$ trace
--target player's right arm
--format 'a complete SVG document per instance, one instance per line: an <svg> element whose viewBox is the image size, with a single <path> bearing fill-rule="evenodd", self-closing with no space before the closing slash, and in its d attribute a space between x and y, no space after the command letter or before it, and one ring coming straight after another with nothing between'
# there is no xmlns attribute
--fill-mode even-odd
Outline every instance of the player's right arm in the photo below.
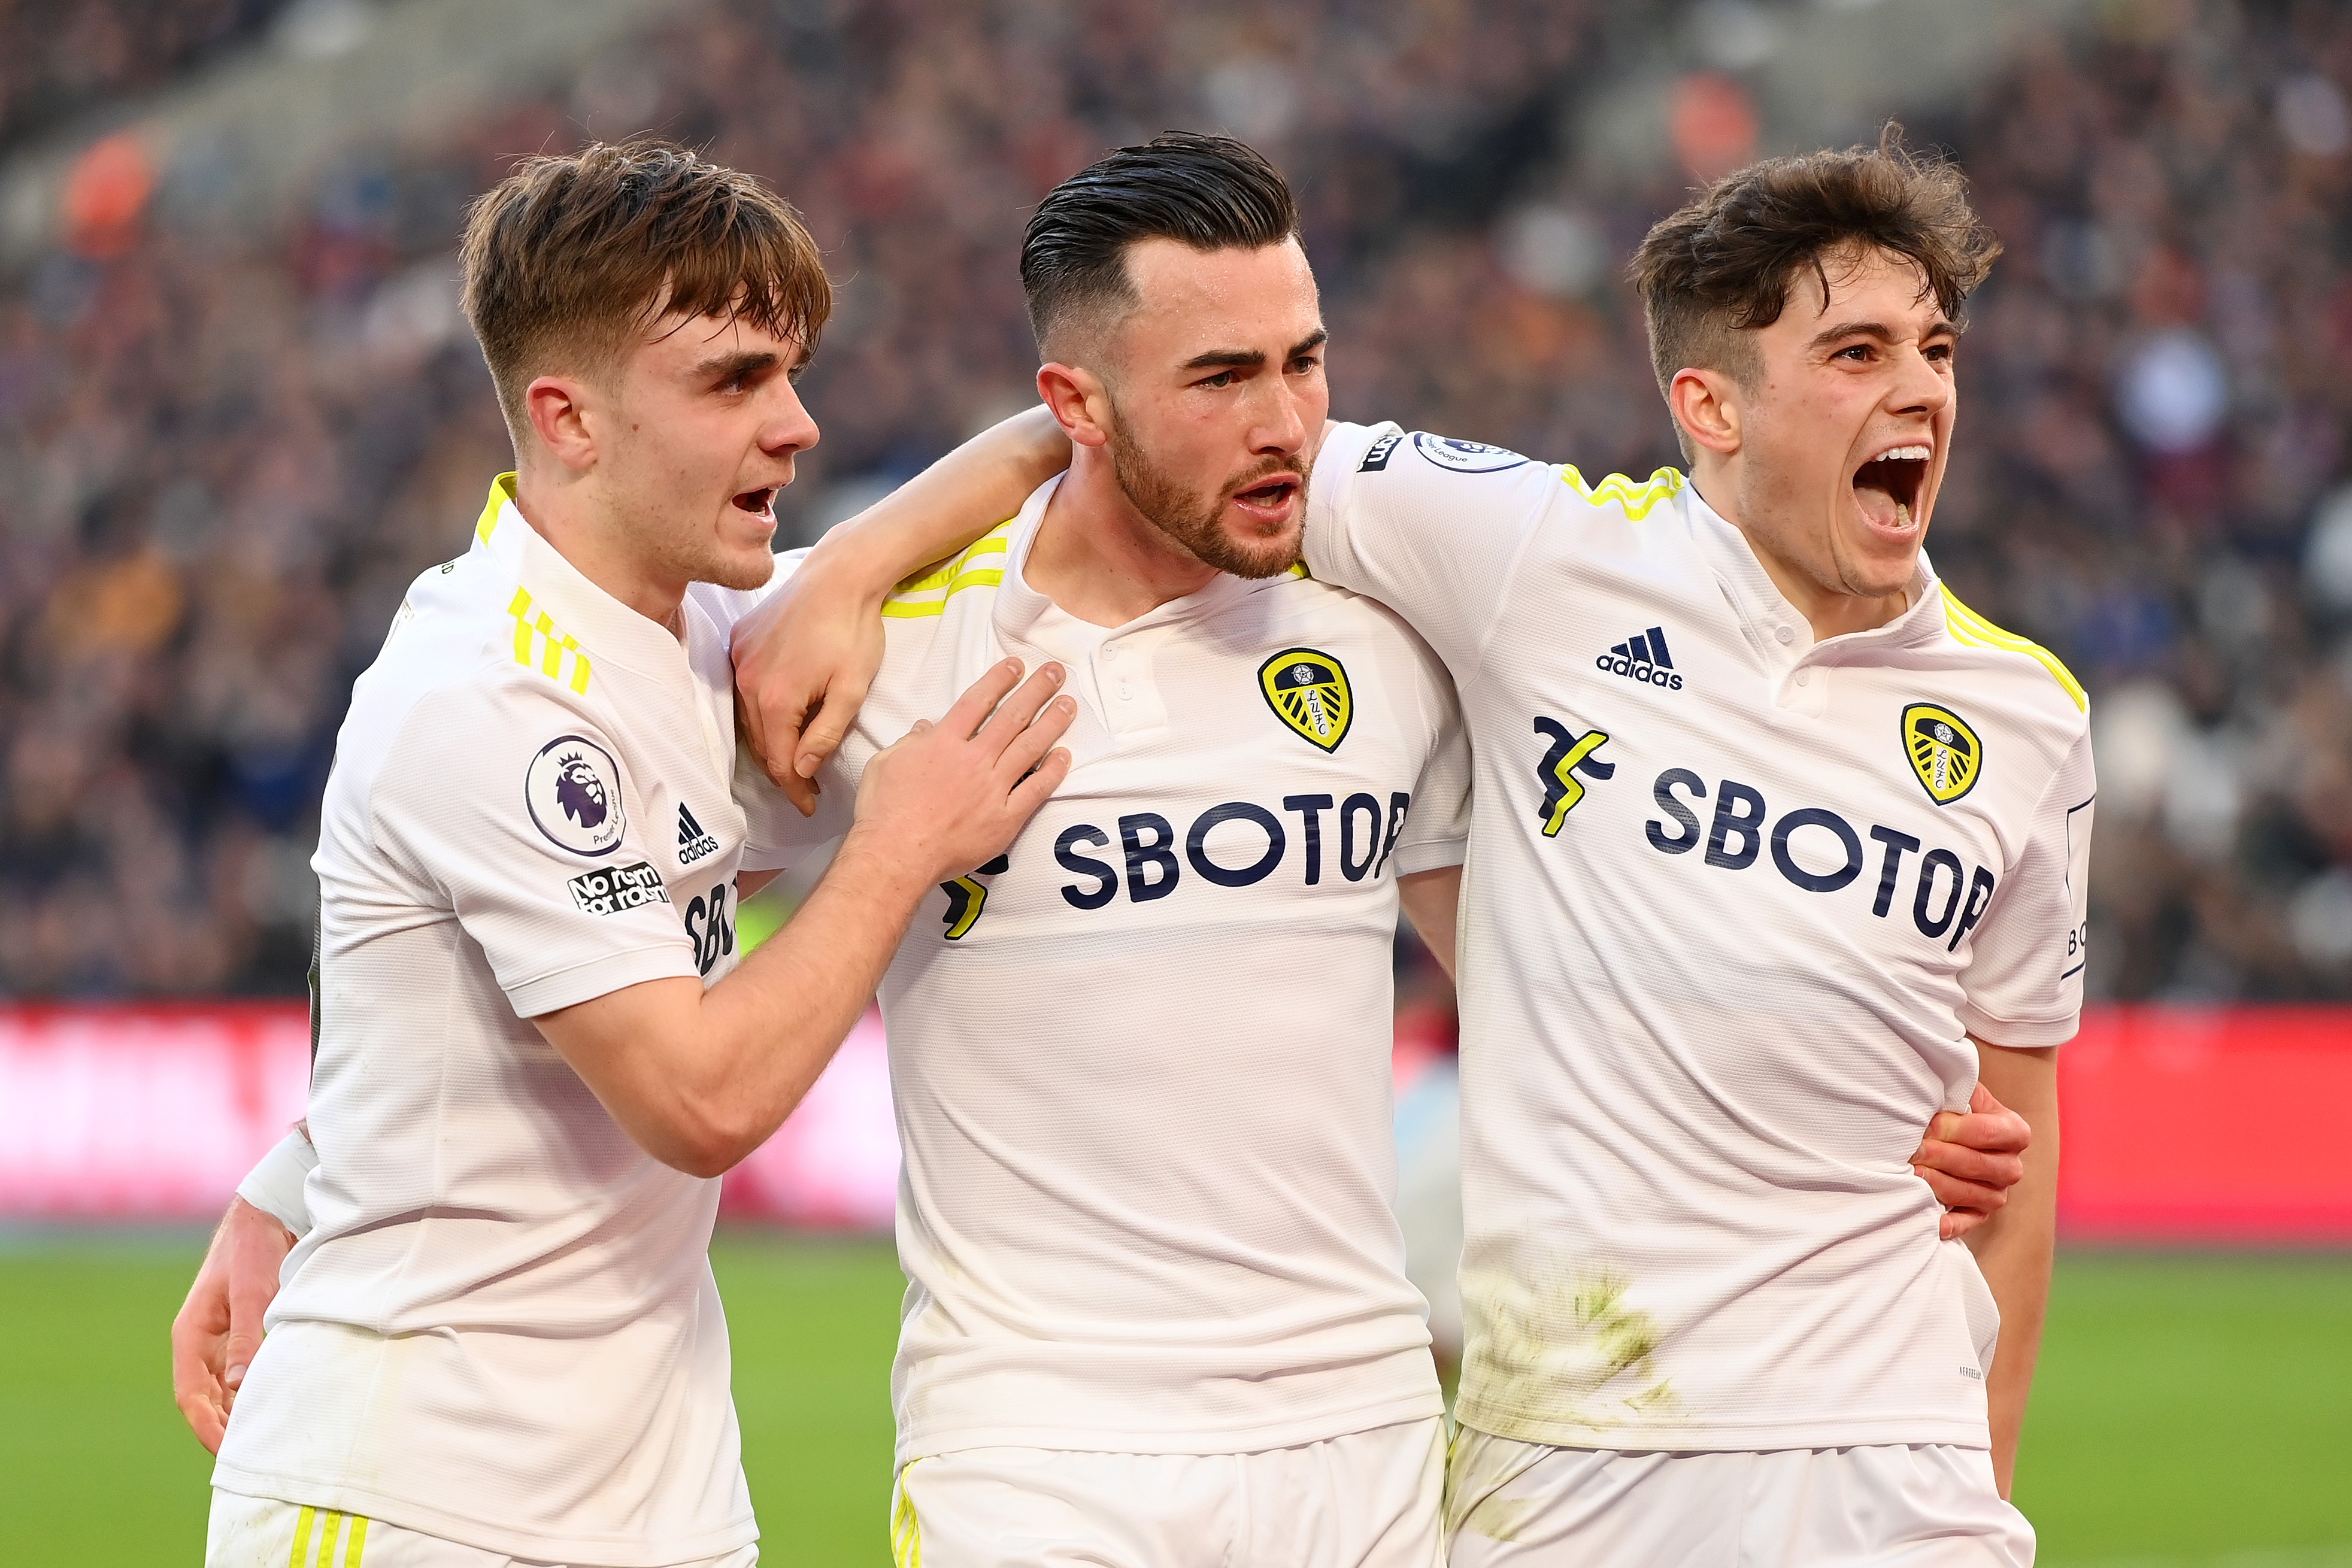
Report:
<svg viewBox="0 0 2352 1568"><path fill-rule="evenodd" d="M717 1176L759 1147L797 1103L866 1006L920 899L928 889L1001 853L1067 772L1068 754L1054 747L1076 712L1072 699L1056 696L1063 672L1049 664L1014 691L1021 666L1009 659L971 688L936 726L923 724L866 765L855 821L825 874L791 924L708 990L696 977L653 978L540 1015L532 1020L637 1145L661 1162L698 1176Z"/></svg>

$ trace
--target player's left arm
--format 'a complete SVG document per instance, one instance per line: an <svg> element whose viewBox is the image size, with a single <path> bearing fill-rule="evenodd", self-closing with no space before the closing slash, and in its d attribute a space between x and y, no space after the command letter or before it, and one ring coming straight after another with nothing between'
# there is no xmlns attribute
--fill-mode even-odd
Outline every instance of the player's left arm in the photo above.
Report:
<svg viewBox="0 0 2352 1568"><path fill-rule="evenodd" d="M1398 879L1401 903L1417 935L1451 980L1456 979L1456 926L1463 868L1457 863L1404 874Z"/></svg>
<svg viewBox="0 0 2352 1568"><path fill-rule="evenodd" d="M2055 1047L2010 1049L1979 1039L1979 1081L2021 1116L2032 1130L2032 1146L2025 1153L2023 1179L2008 1194L2008 1202L1969 1235L1968 1241L1999 1307L2000 1331L1995 1358L1987 1381L1993 1464L2000 1493L2010 1496L2021 1429L2042 1332L2054 1250L2057 1175L2060 1142Z"/></svg>

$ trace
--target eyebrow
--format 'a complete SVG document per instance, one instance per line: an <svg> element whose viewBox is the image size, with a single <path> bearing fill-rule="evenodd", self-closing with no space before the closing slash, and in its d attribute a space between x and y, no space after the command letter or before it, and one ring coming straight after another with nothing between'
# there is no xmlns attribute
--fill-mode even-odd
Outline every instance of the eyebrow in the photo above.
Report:
<svg viewBox="0 0 2352 1568"><path fill-rule="evenodd" d="M1897 334L1885 324L1872 321L1850 321L1836 324L1815 334L1808 347L1821 348L1841 340L1857 336L1872 338L1887 344L1895 341ZM1923 339L1942 336L1958 337L1960 329L1940 317L1922 332Z"/></svg>
<svg viewBox="0 0 2352 1568"><path fill-rule="evenodd" d="M1214 350L1197 355L1179 367L1186 371L1214 368L1252 369L1263 366L1268 358L1262 350ZM1328 329L1318 328L1286 351L1286 360L1295 359L1323 345L1328 339Z"/></svg>
<svg viewBox="0 0 2352 1568"><path fill-rule="evenodd" d="M751 374L768 370L780 362L780 356L772 350L745 350L715 355L698 362L688 373L693 380L725 379Z"/></svg>

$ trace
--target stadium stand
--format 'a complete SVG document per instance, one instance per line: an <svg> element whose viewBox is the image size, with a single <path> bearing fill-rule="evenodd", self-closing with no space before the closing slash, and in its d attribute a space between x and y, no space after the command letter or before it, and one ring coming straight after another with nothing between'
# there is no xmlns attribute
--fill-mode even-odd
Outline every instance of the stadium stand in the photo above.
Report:
<svg viewBox="0 0 2352 1568"><path fill-rule="evenodd" d="M0 990L86 996L299 990L308 951L313 808L348 691L413 574L454 552L505 447L485 376L456 311L450 245L463 204L518 153L651 128L768 176L808 213L844 287L806 392L825 437L786 503L803 538L1026 397L1033 357L1012 260L1028 205L1101 149L1174 125L1231 129L1276 155L1299 186L1332 329L1336 410L1500 442L1598 474L1675 461L1621 264L1700 171L1755 147L1754 50L1689 52L1667 127L1684 168L1609 167L1580 144L1571 108L1671 38L1756 22L1763 7L1467 0L1447 6L953 3L950 0L719 0L602 57L572 88L340 160L277 228L223 232L169 170L78 169L86 203L0 298ZM2095 29L2032 33L1958 106L1914 118L1914 139L1955 152L2010 251L1979 301L1963 358L1968 409L1931 550L1970 606L2063 657L2092 691L2103 785L2090 973L2096 995L2194 998L2352 997L2352 394L2337 369L2352 348L2352 14L2336 5L2209 2L2193 34L2179 5L2102 5ZM1 117L46 101L39 80L8 66ZM60 30L159 8L77 0ZM108 80L132 89L176 57L161 43ZM205 7L246 27L268 6Z"/></svg>

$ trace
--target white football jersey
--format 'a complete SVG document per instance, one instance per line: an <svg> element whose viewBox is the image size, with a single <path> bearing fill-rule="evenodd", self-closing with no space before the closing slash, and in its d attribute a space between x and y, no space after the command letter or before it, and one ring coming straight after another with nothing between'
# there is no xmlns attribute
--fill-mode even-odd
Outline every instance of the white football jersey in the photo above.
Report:
<svg viewBox="0 0 2352 1568"><path fill-rule="evenodd" d="M999 659L1062 660L1077 703L1071 775L1003 858L942 886L916 918L881 988L903 1166L897 1238L910 1282L894 1379L900 1459L983 1446L1169 1454L1246 1452L1300 1444L1441 1412L1421 1298L1406 1279L1393 1203L1391 960L1399 875L1459 862L1466 759L1445 672L1397 617L1370 601L1294 573L1255 582L1228 576L1114 630L1081 623L1024 582L1020 567L1058 481L1037 491L1017 517L887 602L885 663L809 822L752 779L747 869L793 862L842 831L862 767L919 718L934 718Z"/></svg>
<svg viewBox="0 0 2352 1568"><path fill-rule="evenodd" d="M2084 695L2050 654L1974 617L1921 565L1907 612L1880 629L1817 643L1745 542L1675 472L1601 483L1476 443L1342 424L1322 447L1310 498L1307 557L1318 577L1379 597L1408 617L1454 672L1476 762L1461 930L1465 1359L1459 1417L1475 1430L1552 1446L1657 1451L1988 1443L1984 1384L1997 1313L1967 1248L1938 1241L1938 1204L1906 1163L1934 1112L1965 1107L1978 1068L1969 1033L2006 1047L2053 1046L2073 1035L2079 1002L2093 779Z"/></svg>
<svg viewBox="0 0 2352 1568"><path fill-rule="evenodd" d="M726 1329L707 1259L719 1184L677 1172L642 1152L527 1019L658 977L719 977L734 966L734 879L743 817L730 797L734 748L728 629L752 596L698 586L685 601L685 643L601 591L534 532L512 506L509 475L494 486L467 554L415 580L375 664L358 680L322 805L320 975L309 1124L320 1159L304 1189L314 1227L289 1257L264 1343L238 1398L213 1480L223 1490L346 1511L516 1558L630 1567L712 1557L757 1536L740 1462Z"/></svg>

